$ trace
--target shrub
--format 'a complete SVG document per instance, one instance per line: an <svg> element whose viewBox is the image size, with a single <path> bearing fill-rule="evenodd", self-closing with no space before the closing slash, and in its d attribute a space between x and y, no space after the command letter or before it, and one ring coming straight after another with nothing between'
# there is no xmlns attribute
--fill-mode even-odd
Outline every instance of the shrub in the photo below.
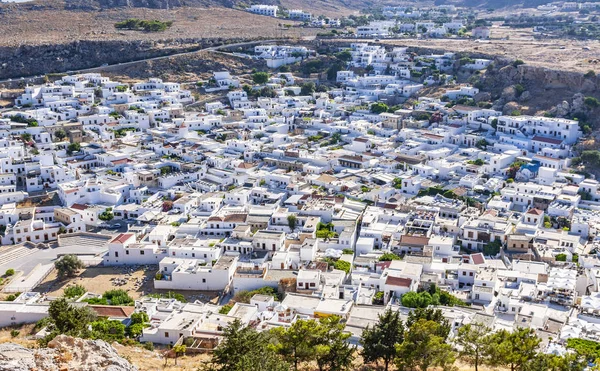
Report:
<svg viewBox="0 0 600 371"><path fill-rule="evenodd" d="M351 268L351 264L349 262L342 260L338 260L334 263L334 267L335 269L344 271L347 273L349 273Z"/></svg>
<svg viewBox="0 0 600 371"><path fill-rule="evenodd" d="M592 78L596 76L596 74L594 70L589 70L588 72L584 74L584 77L587 78Z"/></svg>
<svg viewBox="0 0 600 371"><path fill-rule="evenodd" d="M585 97L584 101L585 105L591 108L596 108L600 106L600 102L597 98L589 96L587 97Z"/></svg>
<svg viewBox="0 0 600 371"><path fill-rule="evenodd" d="M143 348L150 351L154 351L154 346L152 342L147 342L143 344Z"/></svg>
<svg viewBox="0 0 600 371"><path fill-rule="evenodd" d="M10 335L11 333L11 337L15 338L15 337L19 336L20 332L21 331L16 330L12 329L14 330L11 330Z"/></svg>
<svg viewBox="0 0 600 371"><path fill-rule="evenodd" d="M226 305L225 305L219 309L219 313L222 314L227 315L232 308L233 306L232 304L228 304Z"/></svg>
<svg viewBox="0 0 600 371"><path fill-rule="evenodd" d="M5 273L5 276L13 276L15 274L15 270L11 268L9 269L7 269Z"/></svg>
<svg viewBox="0 0 600 371"><path fill-rule="evenodd" d="M115 23L115 28L120 29L125 29L142 31L151 32L160 32L164 31L172 26L173 22L169 21L164 22L157 20L143 20L135 18L130 18L124 21Z"/></svg>
<svg viewBox="0 0 600 371"><path fill-rule="evenodd" d="M75 298L80 297L84 294L85 294L87 290L81 285L75 285L67 287L64 291L64 296L68 298Z"/></svg>
<svg viewBox="0 0 600 371"><path fill-rule="evenodd" d="M566 262L566 258L567 258L566 254L559 254L555 256L555 260L557 261Z"/></svg>
<svg viewBox="0 0 600 371"><path fill-rule="evenodd" d="M514 67L518 67L517 66L525 64L526 63L522 60L520 59L518 59L514 61L513 64Z"/></svg>

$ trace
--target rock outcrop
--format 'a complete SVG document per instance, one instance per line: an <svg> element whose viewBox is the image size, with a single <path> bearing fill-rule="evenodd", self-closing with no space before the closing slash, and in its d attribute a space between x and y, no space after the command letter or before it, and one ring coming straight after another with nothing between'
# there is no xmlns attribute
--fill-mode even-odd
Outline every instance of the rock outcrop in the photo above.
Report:
<svg viewBox="0 0 600 371"><path fill-rule="evenodd" d="M111 345L101 340L87 340L60 335L48 344L48 348L36 349L29 349L17 344L9 343L0 344L0 371L58 371L62 370L77 371L137 371L138 369L123 358L119 356Z"/></svg>

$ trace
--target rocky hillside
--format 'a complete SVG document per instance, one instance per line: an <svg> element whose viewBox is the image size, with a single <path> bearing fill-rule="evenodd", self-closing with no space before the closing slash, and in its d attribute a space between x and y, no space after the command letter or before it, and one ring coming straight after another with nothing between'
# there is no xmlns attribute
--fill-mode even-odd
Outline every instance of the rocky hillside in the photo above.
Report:
<svg viewBox="0 0 600 371"><path fill-rule="evenodd" d="M29 349L13 343L0 344L0 371L57 371L61 370L78 371L137 371L138 369L126 360L120 357L112 346L102 340L86 340L60 335L48 344L48 348L36 349Z"/></svg>

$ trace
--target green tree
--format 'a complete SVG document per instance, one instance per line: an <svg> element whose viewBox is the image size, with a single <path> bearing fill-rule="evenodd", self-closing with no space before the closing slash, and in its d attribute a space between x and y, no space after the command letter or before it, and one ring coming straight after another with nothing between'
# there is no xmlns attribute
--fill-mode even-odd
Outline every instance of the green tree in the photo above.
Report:
<svg viewBox="0 0 600 371"><path fill-rule="evenodd" d="M395 189L401 189L402 187L402 179L397 177L395 179L394 177L392 184Z"/></svg>
<svg viewBox="0 0 600 371"><path fill-rule="evenodd" d="M64 296L67 298L76 298L80 297L88 291L81 285L77 284L67 287L64 291Z"/></svg>
<svg viewBox="0 0 600 371"><path fill-rule="evenodd" d="M215 350L211 361L200 368L201 370L210 371L263 371L267 370L280 371L289 371L290 367L287 363L280 359L269 344L271 334L264 332L258 332L253 328L245 326L237 319L224 330L223 336L223 340Z"/></svg>
<svg viewBox="0 0 600 371"><path fill-rule="evenodd" d="M505 330L501 330L490 335L490 343L489 352L490 364L493 366L501 366L509 368L512 371L523 370L526 364L535 358L541 339L537 337L533 329L519 328L512 332Z"/></svg>
<svg viewBox="0 0 600 371"><path fill-rule="evenodd" d="M23 142L30 142L32 138L31 134L27 133L23 133L22 135L21 133L21 138Z"/></svg>
<svg viewBox="0 0 600 371"><path fill-rule="evenodd" d="M568 353L563 356L559 356L550 354L537 353L534 358L525 364L522 369L524 371L537 371L541 370L548 371L583 371L586 367L586 362L583 360L576 354Z"/></svg>
<svg viewBox="0 0 600 371"><path fill-rule="evenodd" d="M412 291L402 295L401 300L402 305L409 308L425 308L433 304L433 302L431 294L427 292L421 292L419 293Z"/></svg>
<svg viewBox="0 0 600 371"><path fill-rule="evenodd" d="M439 331L438 335L446 339L450 332L451 327L447 320L445 319L441 310L432 308L417 308L409 313L405 326L406 328L410 328L413 324L422 319L435 322L441 325L437 330Z"/></svg>
<svg viewBox="0 0 600 371"><path fill-rule="evenodd" d="M371 105L370 110L371 113L378 114L383 113L388 111L389 107L384 103L379 102Z"/></svg>
<svg viewBox="0 0 600 371"><path fill-rule="evenodd" d="M394 253L388 252L386 252L380 256L379 261L385 261L400 260L400 257Z"/></svg>
<svg viewBox="0 0 600 371"><path fill-rule="evenodd" d="M48 328L49 334L45 338L41 339L40 343L45 344L60 334L64 334L76 337L89 337L88 325L95 320L96 316L94 312L88 307L84 307L72 305L64 298L60 298L51 302L48 309L48 318L45 322Z"/></svg>
<svg viewBox="0 0 600 371"><path fill-rule="evenodd" d="M276 340L275 346L276 352L283 356L285 360L294 366L294 370L298 370L299 364L310 361L315 358L316 352L317 338L319 323L313 320L297 320L289 328L279 327L275 328L271 332Z"/></svg>
<svg viewBox="0 0 600 371"><path fill-rule="evenodd" d="M111 221L114 217L114 215L111 208L108 208L98 216L99 219L103 221Z"/></svg>
<svg viewBox="0 0 600 371"><path fill-rule="evenodd" d="M317 90L314 82L306 82L301 85L301 95L310 95Z"/></svg>
<svg viewBox="0 0 600 371"><path fill-rule="evenodd" d="M459 357L475 367L475 371L478 371L479 365L487 364L487 359L489 339L488 334L492 331L488 328L480 324L468 324L459 328L455 341L458 346Z"/></svg>
<svg viewBox="0 0 600 371"><path fill-rule="evenodd" d="M67 148L67 154L71 155L72 154L80 151L81 150L81 146L80 143L71 143Z"/></svg>
<svg viewBox="0 0 600 371"><path fill-rule="evenodd" d="M361 343L363 347L361 354L365 362L373 362L377 363L379 360L383 360L385 370L389 370L389 364L395 359L397 352L397 346L403 342L404 332L404 327L399 315L400 312L389 309L379 316L379 320L372 328L368 327L364 330L361 336Z"/></svg>
<svg viewBox="0 0 600 371"><path fill-rule="evenodd" d="M348 50L344 50L335 54L335 57L341 61L346 62L348 62L352 60L352 55L350 51Z"/></svg>
<svg viewBox="0 0 600 371"><path fill-rule="evenodd" d="M269 74L265 72L257 72L252 75L253 82L256 84L261 85L262 85L267 83L269 79Z"/></svg>
<svg viewBox="0 0 600 371"><path fill-rule="evenodd" d="M122 340L125 336L125 325L121 321L115 320L101 319L91 323L91 337L95 339L101 339L107 341L118 341Z"/></svg>
<svg viewBox="0 0 600 371"><path fill-rule="evenodd" d="M6 276L13 276L15 274L15 270L12 268L10 268L6 270L5 275Z"/></svg>
<svg viewBox="0 0 600 371"><path fill-rule="evenodd" d="M184 355L187 349L187 348L185 344L178 344L180 345L176 345L173 347L173 351L175 355L175 365L177 365L177 360L180 355Z"/></svg>
<svg viewBox="0 0 600 371"><path fill-rule="evenodd" d="M329 371L341 371L350 369L355 358L354 354L355 348L350 345L347 341L351 334L344 332L345 325L341 321L340 317L336 316L332 316L323 318L319 321L320 327L317 333L316 358L317 365L320 371L328 370Z"/></svg>
<svg viewBox="0 0 600 371"><path fill-rule="evenodd" d="M297 218L294 214L290 214L287 218L288 226L290 229L292 233L293 233L296 228L297 224Z"/></svg>
<svg viewBox="0 0 600 371"><path fill-rule="evenodd" d="M425 371L432 367L440 367L445 368L453 364L455 359L455 353L450 345L446 343L445 337L439 335L443 332L441 323L424 319L419 319L410 326L405 334L405 338L403 343L397 346L398 356L396 360L397 367L401 369L418 367L419 370Z"/></svg>
<svg viewBox="0 0 600 371"><path fill-rule="evenodd" d="M70 254L62 257L62 258L55 262L55 269L56 267L58 277L62 279L66 277L73 277L77 274L79 270L85 267L84 263L75 255Z"/></svg>
<svg viewBox="0 0 600 371"><path fill-rule="evenodd" d="M62 129L58 129L54 134L55 137L60 141L62 141L67 136L66 132Z"/></svg>

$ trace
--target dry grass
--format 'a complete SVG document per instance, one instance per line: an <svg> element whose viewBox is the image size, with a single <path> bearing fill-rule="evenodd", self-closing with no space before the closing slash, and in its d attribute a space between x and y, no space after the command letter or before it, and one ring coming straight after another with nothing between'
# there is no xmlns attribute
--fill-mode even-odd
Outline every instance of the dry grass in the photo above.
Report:
<svg viewBox="0 0 600 371"><path fill-rule="evenodd" d="M152 279L156 271L155 267L151 267L146 271L142 268L131 271L125 268L107 267L90 267L81 272L77 277L65 280L58 280L56 269L36 288L36 291L47 293L50 296L62 296L65 288L71 285L77 284L81 285L91 292L101 294L108 290L117 289L122 289L128 292L131 297L136 299L150 292L153 288ZM113 285L112 279L127 279L127 283L121 286ZM146 282L139 287L134 283L145 278Z"/></svg>
<svg viewBox="0 0 600 371"><path fill-rule="evenodd" d="M586 72L591 69L597 69L598 64L592 62L599 60L597 52L600 48L600 41L594 40L574 42L570 40L534 40L532 29L514 29L503 27L493 27L492 32L492 41L479 43L474 41L457 39L451 41L440 39L406 39L390 41L382 41L386 44L392 45L422 47L457 52L469 52L496 55L513 59L522 59L529 64L554 69L558 67L562 70ZM590 50L584 50L583 47L589 47ZM508 36L509 40L501 40Z"/></svg>
<svg viewBox="0 0 600 371"><path fill-rule="evenodd" d="M28 324L19 326L0 329L0 343L5 343L9 342L18 344L28 348L33 348L37 347L37 342L29 337L35 334L34 328L36 324ZM12 338L11 331L15 330L19 331L19 335Z"/></svg>
<svg viewBox="0 0 600 371"><path fill-rule="evenodd" d="M243 11L225 8L177 8L172 10L136 8L126 8L97 11L71 11L62 9L14 10L0 14L0 32L3 36L0 40L0 46L10 46L64 43L81 40L150 40L154 41L181 38L244 38L259 37L273 38L286 36L293 37L314 34L320 30L294 27L285 31L278 25L282 23L291 24L299 24L297 22L256 15ZM115 29L113 24L128 18L155 19L174 22L172 27L163 32L151 33Z"/></svg>
<svg viewBox="0 0 600 371"><path fill-rule="evenodd" d="M152 352L138 347L123 346L116 343L113 345L121 357L125 358L140 369L138 370L151 371L190 371L197 370L201 363L209 359L210 355L190 355L178 358L175 366L175 359L168 359L166 367L164 358L161 355L162 352L159 348Z"/></svg>
<svg viewBox="0 0 600 371"><path fill-rule="evenodd" d="M124 267L90 267L79 273L78 276L71 279L61 280L57 278L56 271L53 271L36 289L36 291L45 293L50 296L58 297L63 295L64 289L71 285L78 284L86 288L86 290L93 293L100 294L113 289L120 289L124 290L134 299L138 299L143 296L154 293L166 293L168 290L155 290L153 286L153 279L157 270L157 266L148 266L147 270L142 266L136 269ZM218 295L214 292L189 291L177 290L177 293L181 294L190 302L197 300L207 301L212 300ZM113 279L125 279L128 281L123 285L113 285ZM136 282L142 282L145 278L145 282L140 285Z"/></svg>

